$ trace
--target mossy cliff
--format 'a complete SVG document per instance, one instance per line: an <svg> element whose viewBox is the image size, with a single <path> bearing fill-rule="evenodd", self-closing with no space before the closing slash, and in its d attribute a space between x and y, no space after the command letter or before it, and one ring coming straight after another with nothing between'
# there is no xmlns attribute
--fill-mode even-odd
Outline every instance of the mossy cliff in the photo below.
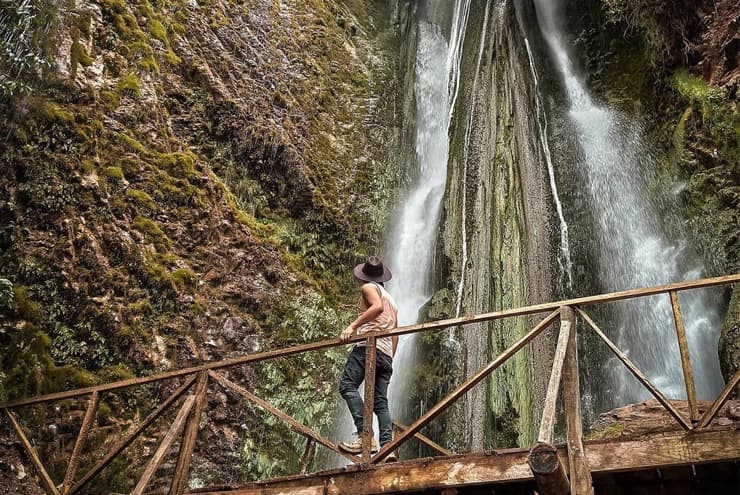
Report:
<svg viewBox="0 0 740 495"><path fill-rule="evenodd" d="M684 226L704 259L708 275L740 273L740 116L737 105L740 70L738 66L739 40L736 2L724 0L713 1L693 0L645 2L634 0L583 0L570 3L572 18L579 18L579 39L584 56L583 65L593 87L601 97L629 112L643 116L649 139L659 146L661 176L679 179L682 186L675 194L687 221ZM740 362L740 319L740 298L735 290L730 299L730 305L720 341L720 358L725 378L732 376Z"/></svg>
<svg viewBox="0 0 740 495"><path fill-rule="evenodd" d="M389 50L393 35L383 6L361 1L82 0L63 4L36 0L8 27L27 53L29 64L2 57L3 73L14 77L2 80L2 164L0 214L0 346L2 353L0 400L76 387L334 336L350 316L349 305L354 286L347 268L380 243L396 175L386 157L396 138L394 126L383 126L391 112L394 54ZM191 483L225 482L287 472L295 468L302 445L282 424L265 425L261 412L246 410L240 400L221 394L209 400L214 416L201 433ZM333 378L342 359L340 351L238 372L257 391L310 425L321 427L331 421L335 390ZM105 396L97 415L100 423L123 429L139 412L132 407L152 408L177 385L168 382L136 407L130 398ZM79 403L65 403L61 409L24 411L24 420L37 426L54 424L71 432L77 428ZM90 494L127 487L136 470L119 470L118 474L101 474ZM38 439L58 478L66 454L53 434ZM215 454L204 447L215 442L223 447Z"/></svg>
<svg viewBox="0 0 740 495"><path fill-rule="evenodd" d="M550 269L548 192L543 159L537 136L534 87L523 35L517 23L517 7L511 2L479 2L473 1L463 47L461 85L450 132L451 140L447 187L443 205L437 280L439 290L426 311L436 317L451 317L457 314L466 315L527 305L551 299L552 278ZM546 371L552 343L545 337L519 353L486 382L471 390L447 417L441 436L454 448L462 451L532 444ZM450 385L459 383L497 356L536 322L527 318L467 326L449 331L437 341L439 362L449 364Z"/></svg>

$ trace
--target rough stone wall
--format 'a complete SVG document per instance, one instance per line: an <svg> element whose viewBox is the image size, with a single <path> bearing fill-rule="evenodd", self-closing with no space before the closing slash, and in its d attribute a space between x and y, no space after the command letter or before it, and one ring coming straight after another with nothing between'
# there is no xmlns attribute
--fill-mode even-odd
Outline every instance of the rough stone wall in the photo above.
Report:
<svg viewBox="0 0 740 495"><path fill-rule="evenodd" d="M463 61L465 68L459 106L451 130L451 153L441 235L445 259L449 266L448 288L457 289L464 269L461 314L472 314L521 306L551 299L548 193L538 141L533 89L523 38L515 19L514 5L510 2L491 2L487 25L481 25L485 16L485 2L474 2ZM533 441L536 418L549 370L551 345L546 335L536 345L522 351L505 366L493 374L487 386L480 385L468 393L463 403L454 412L447 429L459 431L461 446L475 450L499 446L527 445ZM456 383L486 364L530 328L533 323L528 317L485 324L470 325L455 331L459 356L454 358ZM466 219L467 265L461 267L463 207ZM473 424L482 428L461 427Z"/></svg>
<svg viewBox="0 0 740 495"><path fill-rule="evenodd" d="M103 382L335 335L351 315L349 292L356 289L346 268L381 243L391 191L399 175L385 157L395 129L386 125L394 89L391 17L382 4L352 1L87 0L66 4L53 11L53 66L27 74L29 88L0 101L4 145L1 150L0 205L0 400ZM233 396L218 392L209 398L209 421L204 423L196 453L192 483L227 482L287 473L296 465L302 444L281 424L268 424L260 411L248 409ZM341 363L341 352L240 371L232 376L318 429L331 423L335 392L333 377ZM36 439L56 478L61 475L85 401L40 413L23 411L25 420L42 432ZM122 431L175 388L175 382L125 395L106 394L98 414L99 431ZM90 493L125 490L166 426L159 425L124 461L133 467L103 473ZM95 458L83 459L83 470Z"/></svg>

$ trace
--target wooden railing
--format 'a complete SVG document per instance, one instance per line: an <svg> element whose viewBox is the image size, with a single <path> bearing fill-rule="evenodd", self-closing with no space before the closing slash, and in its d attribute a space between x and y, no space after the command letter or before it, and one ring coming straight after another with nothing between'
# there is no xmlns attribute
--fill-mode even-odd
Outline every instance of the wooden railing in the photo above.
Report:
<svg viewBox="0 0 740 495"><path fill-rule="evenodd" d="M354 336L348 342L332 339L281 349L100 385L0 403L7 419L24 446L48 493L56 495L76 494L92 480L157 419L187 393L174 420L148 463L132 494L141 495L175 441L180 438L178 459L168 493L172 495L184 493L201 417L204 411L209 387L214 383L246 399L287 423L293 430L306 437L307 442L301 465L305 472L318 443L355 463L366 465L378 464L411 438L415 438L441 455L451 455L449 451L420 434L421 430L558 320L560 329L536 446L531 450L529 462L541 495L568 493L576 495L593 493L590 473L584 458L576 340L576 319L580 317L681 426L688 431L706 428L740 383L740 372L735 375L705 413L700 417L686 335L677 294L681 291L740 282L740 274L574 299L408 326L367 336ZM548 313L541 321L497 357L467 379L410 425L406 426L394 421L395 438L373 456L371 451L376 351L376 338L423 332L540 313ZM223 375L221 371L262 361L366 341L366 357L364 426L362 451L359 456L343 452L336 444ZM584 309L589 306L661 294L670 297L678 341L689 408L689 417L684 417L660 391L604 333ZM101 396L107 392L180 377L183 383L78 480L77 473L80 458L89 434ZM86 411L60 488L55 484L20 424L14 411L20 407L46 403L89 395ZM561 382L567 427L568 475L558 457L553 442L557 398Z"/></svg>

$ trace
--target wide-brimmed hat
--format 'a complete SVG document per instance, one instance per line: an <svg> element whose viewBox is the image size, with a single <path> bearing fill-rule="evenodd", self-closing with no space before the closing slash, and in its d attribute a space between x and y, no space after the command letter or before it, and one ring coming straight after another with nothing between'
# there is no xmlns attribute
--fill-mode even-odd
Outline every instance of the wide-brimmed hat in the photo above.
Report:
<svg viewBox="0 0 740 495"><path fill-rule="evenodd" d="M353 271L355 277L363 281L372 282L385 282L391 279L392 277L391 271L384 265L379 257L375 256L369 256L366 261L355 266Z"/></svg>

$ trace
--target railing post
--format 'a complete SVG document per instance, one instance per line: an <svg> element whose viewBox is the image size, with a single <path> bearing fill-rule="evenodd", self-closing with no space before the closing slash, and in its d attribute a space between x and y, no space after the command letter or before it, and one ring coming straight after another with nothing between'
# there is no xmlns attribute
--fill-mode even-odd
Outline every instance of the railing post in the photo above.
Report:
<svg viewBox="0 0 740 495"><path fill-rule="evenodd" d="M567 441L571 491L571 495L593 495L592 479L585 455L582 438L583 437L578 364L576 318L572 306L562 306L560 316L561 322L570 322L571 329L565 358L563 374L563 395L567 426Z"/></svg>
<svg viewBox="0 0 740 495"><path fill-rule="evenodd" d="M67 495L70 491L73 485L79 463L79 459L90 429L94 421L100 398L99 392L94 391L89 398L85 415L82 422L81 427L70 458L61 490L61 495Z"/></svg>
<svg viewBox="0 0 740 495"><path fill-rule="evenodd" d="M560 386L563 368L570 341L570 337L574 330L574 318L561 317L560 328L557 346L555 353L541 420L537 443L530 451L528 458L528 463L533 473L539 495L566 495L570 493L570 485L563 464L558 457L557 450L552 444L553 439L557 399ZM573 316L572 309L569 314Z"/></svg>
<svg viewBox="0 0 740 495"><path fill-rule="evenodd" d="M189 473L190 464L196 441L201 417L204 408L207 401L208 376L208 371L200 371L194 395L195 397L195 402L190 412L190 415L183 434L179 449L179 453L177 462L169 491L169 495L182 495L186 487Z"/></svg>
<svg viewBox="0 0 740 495"><path fill-rule="evenodd" d="M372 451L372 442L374 435L372 427L373 422L374 400L374 390L376 370L376 356L377 352L376 345L376 338L372 336L368 336L366 344L365 365L364 394L364 407L363 418L364 422L362 436L362 456L363 462L368 463L371 461Z"/></svg>
<svg viewBox="0 0 740 495"><path fill-rule="evenodd" d="M670 296L675 325L680 353L687 396L689 407L691 425L696 425L699 421L699 415L693 371L690 358L687 341L685 328L681 314L677 291L671 290Z"/></svg>

